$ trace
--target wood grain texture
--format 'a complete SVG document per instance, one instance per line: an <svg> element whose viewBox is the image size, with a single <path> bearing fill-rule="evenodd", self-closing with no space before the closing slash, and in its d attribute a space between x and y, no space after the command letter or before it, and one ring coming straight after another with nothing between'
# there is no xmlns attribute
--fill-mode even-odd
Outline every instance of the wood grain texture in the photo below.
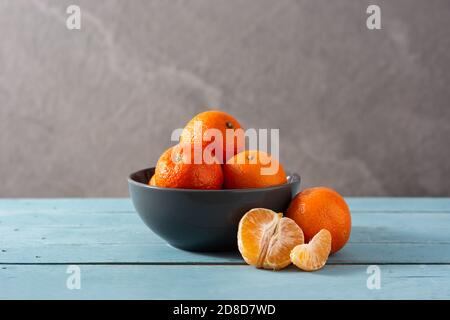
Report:
<svg viewBox="0 0 450 320"><path fill-rule="evenodd" d="M86 213L110 213L114 212L129 213L134 213L134 208L129 198L71 198L49 199L16 199L0 199L0 213L9 212L24 213L57 212ZM419 198L401 197L390 198L384 197L347 197L346 200L352 212L369 212L373 211L392 212L450 212L450 198L431 198L423 197Z"/></svg>
<svg viewBox="0 0 450 320"><path fill-rule="evenodd" d="M169 246L142 223L128 199L42 199L0 200L0 298L9 299L13 298L114 299L259 299L313 299L317 298L368 299L450 299L450 199L412 198L349 198L353 222L351 239L345 248L330 258L325 269L315 273L304 273L292 267L280 272L263 271L245 265L237 252L221 253L196 253L178 250ZM82 272L82 290L68 290L65 283L68 276L66 269L69 264L78 264ZM381 268L382 286L380 290L370 290L366 288L367 266L375 264Z"/></svg>
<svg viewBox="0 0 450 320"><path fill-rule="evenodd" d="M43 265L14 266L6 265L0 268L0 279L2 286L0 292L0 299L28 298L53 299L206 299L380 299L442 299L450 297L450 266L422 265L409 265L405 266L391 265L380 266L381 276L381 288L372 290L367 289L367 265L334 266L327 266L318 272L310 273L300 271L293 266L278 272L259 270L249 266L172 266L132 265L80 266L81 290L69 290L66 286L67 276L67 266Z"/></svg>
<svg viewBox="0 0 450 320"><path fill-rule="evenodd" d="M243 264L242 258L236 253L201 254L178 250L169 246L145 226L131 207L129 200L121 199L97 200L66 199L64 200L0 200L0 263L166 263ZM450 206L448 199L437 199L435 206L430 204L431 199L368 199L365 207L363 199L348 199L352 210L353 227L350 241L344 249L330 258L329 263L349 264L356 263L450 263L450 213L445 212Z"/></svg>

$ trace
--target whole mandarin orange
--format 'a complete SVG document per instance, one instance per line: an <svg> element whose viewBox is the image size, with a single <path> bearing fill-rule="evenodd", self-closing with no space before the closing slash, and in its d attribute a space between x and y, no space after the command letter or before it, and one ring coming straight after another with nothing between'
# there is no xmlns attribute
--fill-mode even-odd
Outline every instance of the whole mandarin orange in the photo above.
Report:
<svg viewBox="0 0 450 320"><path fill-rule="evenodd" d="M267 153L256 150L246 150L229 159L223 167L224 175L224 187L228 189L255 188L263 188L287 183L286 174L281 164Z"/></svg>
<svg viewBox="0 0 450 320"><path fill-rule="evenodd" d="M203 112L198 114L191 119L183 129L180 139L180 143L196 143L204 148L208 146L216 138L205 136L205 132L210 129L216 129L222 136L221 150L215 156L224 163L227 159L227 154L232 156L243 150L245 146L245 141L244 132L238 121L232 116L225 112L214 110ZM227 139L226 133L228 129L233 134L233 138ZM195 129L196 125L202 130Z"/></svg>
<svg viewBox="0 0 450 320"><path fill-rule="evenodd" d="M154 181L155 185L159 187L174 188L199 189L221 189L223 182L223 176L222 167L217 159L207 159L199 158L202 163L194 163L194 151L191 145L178 145L170 148L163 153L159 159L155 168Z"/></svg>
<svg viewBox="0 0 450 320"><path fill-rule="evenodd" d="M339 251L347 242L350 236L351 228L351 216L349 208L343 197L338 193L330 188L322 187L315 187L304 190L295 197L290 204L286 216L294 220L304 232L305 242L309 242L321 229L327 229L331 234L332 241L331 254Z"/></svg>

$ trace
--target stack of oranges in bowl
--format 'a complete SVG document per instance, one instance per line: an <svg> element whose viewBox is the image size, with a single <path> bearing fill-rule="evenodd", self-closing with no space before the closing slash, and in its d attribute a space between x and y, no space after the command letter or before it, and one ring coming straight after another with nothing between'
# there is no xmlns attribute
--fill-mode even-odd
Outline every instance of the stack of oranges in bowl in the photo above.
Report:
<svg viewBox="0 0 450 320"><path fill-rule="evenodd" d="M182 131L179 144L169 148L162 154L157 162L154 173L148 184L160 188L197 189L204 190L265 188L287 184L286 174L281 164L268 153L258 150L245 150L245 134L239 122L229 114L219 111L207 111L197 115L189 121ZM304 189L292 199L285 217L281 214L265 208L254 208L241 216L237 233L238 248L243 258L248 264L261 268L277 270L284 268L292 263L303 270L309 271L318 270L324 266L329 256L343 248L350 236L351 226L351 218L349 209L343 197L334 190L324 187ZM268 173L267 168L277 168Z"/></svg>
<svg viewBox="0 0 450 320"><path fill-rule="evenodd" d="M149 185L166 188L201 189L207 190L228 189L263 188L286 183L286 174L280 163L266 152L255 150L245 150L245 133L239 122L233 116L221 111L206 111L197 115L189 121L182 131L179 144L169 148L161 155L156 165L155 173L149 182ZM270 174L262 174L264 168L272 167L279 169ZM211 137L211 132L218 134ZM214 141L219 136L221 141Z"/></svg>

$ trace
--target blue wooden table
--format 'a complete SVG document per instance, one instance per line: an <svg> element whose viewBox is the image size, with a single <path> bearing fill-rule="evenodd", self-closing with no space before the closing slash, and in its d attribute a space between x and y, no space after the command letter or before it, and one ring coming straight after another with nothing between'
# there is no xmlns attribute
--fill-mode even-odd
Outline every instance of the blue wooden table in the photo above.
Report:
<svg viewBox="0 0 450 320"><path fill-rule="evenodd" d="M351 239L345 248L330 258L324 269L313 273L302 272L292 266L279 272L261 270L245 265L238 253L204 254L182 251L171 247L151 232L140 220L129 199L120 199L0 200L0 299L20 298L97 299L103 298L122 299L327 299L450 299L450 198L348 198L353 220Z"/></svg>

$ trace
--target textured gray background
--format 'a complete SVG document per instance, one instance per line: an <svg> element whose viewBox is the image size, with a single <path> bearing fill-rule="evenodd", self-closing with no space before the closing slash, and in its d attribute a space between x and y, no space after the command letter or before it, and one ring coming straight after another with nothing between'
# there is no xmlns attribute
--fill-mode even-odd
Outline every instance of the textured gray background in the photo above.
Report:
<svg viewBox="0 0 450 320"><path fill-rule="evenodd" d="M246 128L281 128L281 159L286 168L301 172L306 185L328 185L347 195L450 195L450 1L424 0L385 1L327 0L274 0L110 1L60 1L0 0L0 197L105 196L127 196L126 176L129 172L154 164L160 154L170 143L171 129L181 127L196 113L211 107L218 107L235 115ZM369 3L380 4L382 11L382 31L368 31L365 26L365 9ZM82 8L82 31L68 31L65 26L65 8L74 2Z"/></svg>

